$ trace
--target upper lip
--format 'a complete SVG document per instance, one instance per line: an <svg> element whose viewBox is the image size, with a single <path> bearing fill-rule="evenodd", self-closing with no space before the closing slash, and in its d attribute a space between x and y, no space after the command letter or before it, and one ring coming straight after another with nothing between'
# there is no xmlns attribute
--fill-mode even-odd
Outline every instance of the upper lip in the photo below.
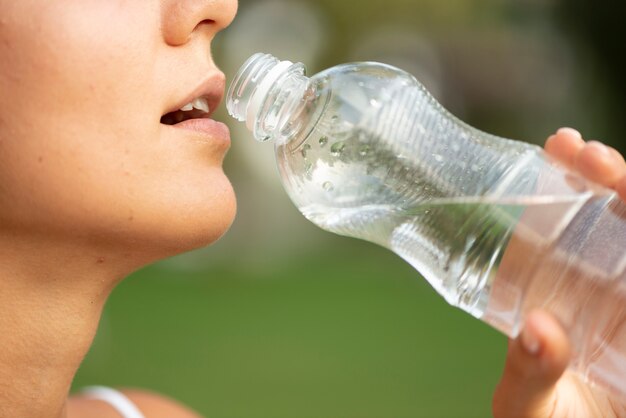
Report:
<svg viewBox="0 0 626 418"><path fill-rule="evenodd" d="M173 112L180 110L184 106L199 98L205 98L209 107L209 113L205 116L210 117L212 113L216 110L223 98L225 91L225 75L219 71L211 74L200 83L193 91L180 101L165 112L164 115Z"/></svg>

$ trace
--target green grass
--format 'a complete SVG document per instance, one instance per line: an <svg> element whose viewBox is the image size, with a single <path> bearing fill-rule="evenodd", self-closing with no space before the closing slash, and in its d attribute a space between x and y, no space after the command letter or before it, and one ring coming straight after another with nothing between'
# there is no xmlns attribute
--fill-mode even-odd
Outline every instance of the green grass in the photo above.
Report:
<svg viewBox="0 0 626 418"><path fill-rule="evenodd" d="M504 359L506 338L466 314L447 305L410 266L386 250L353 240L337 238L334 245L303 260L291 260L255 276L240 265L219 266L199 272L181 273L161 264L140 271L119 286L107 304L98 336L75 381L75 389L88 384L143 387L168 394L209 417L268 418L479 417L490 416L490 398Z"/></svg>

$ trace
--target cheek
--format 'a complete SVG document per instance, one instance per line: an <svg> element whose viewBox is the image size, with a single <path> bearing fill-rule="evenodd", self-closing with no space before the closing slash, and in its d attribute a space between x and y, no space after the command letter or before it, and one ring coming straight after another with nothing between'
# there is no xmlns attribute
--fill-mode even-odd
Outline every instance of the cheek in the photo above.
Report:
<svg viewBox="0 0 626 418"><path fill-rule="evenodd" d="M150 63L154 61L155 47L158 31L158 12L142 2L126 2L124 10L119 1L75 0L52 2L44 7L38 1L24 0L8 7L5 26L0 21L0 88L3 93L0 97L0 139L16 159L38 158L41 153L55 159L69 160L84 149L93 147L94 151L118 152L120 157L129 152L128 139L147 137L149 126L144 122L147 116L141 110L140 104L152 100L151 94L156 89L150 84ZM104 141L98 141L96 137L104 135Z"/></svg>
<svg viewBox="0 0 626 418"><path fill-rule="evenodd" d="M116 134L118 138L138 137L138 130L147 125L138 122L144 116L139 105L153 101L152 66L155 60L159 38L159 17L156 8L142 2L125 2L123 9L120 1L82 0L52 2L28 18L27 23L13 24L1 40L7 45L6 52L7 59L4 69L0 63L0 83L4 82L5 101L1 99L2 110L11 109L14 128L32 133L30 142L49 142L59 132L63 138L73 138L75 142L66 147L79 147L91 142L91 135L107 131ZM30 11L39 9L31 4ZM66 144L57 144L57 149ZM110 141L109 148L116 143Z"/></svg>

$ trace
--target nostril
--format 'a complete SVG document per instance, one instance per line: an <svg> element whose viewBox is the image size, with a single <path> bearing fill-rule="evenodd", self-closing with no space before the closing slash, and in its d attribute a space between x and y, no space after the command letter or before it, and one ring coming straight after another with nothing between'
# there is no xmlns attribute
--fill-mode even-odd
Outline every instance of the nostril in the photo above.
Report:
<svg viewBox="0 0 626 418"><path fill-rule="evenodd" d="M194 29L194 32L199 29L207 28L211 28L214 27L216 22L214 20L208 19L206 19L199 22Z"/></svg>

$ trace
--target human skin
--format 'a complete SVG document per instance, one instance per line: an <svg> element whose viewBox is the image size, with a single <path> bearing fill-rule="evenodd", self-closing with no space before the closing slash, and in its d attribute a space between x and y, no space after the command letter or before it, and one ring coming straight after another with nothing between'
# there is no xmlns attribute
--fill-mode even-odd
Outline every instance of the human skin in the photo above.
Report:
<svg viewBox="0 0 626 418"><path fill-rule="evenodd" d="M182 103L203 83L215 95L223 95L224 79L210 57L210 45L215 34L233 20L237 6L235 0L18 0L0 0L0 232L0 417L117 417L116 413L104 403L78 397L68 398L71 382L92 341L106 299L116 284L131 272L153 261L212 243L228 229L235 212L235 198L221 163L230 144L219 126L212 134L162 125L160 117ZM555 319L541 312L530 316L520 339L511 343L505 371L493 402L496 417L522 416L544 417L546 407L557 400L560 408L576 406L583 401L587 407L609 408L606 395L589 395L575 401L578 391L592 392L564 371L570 345ZM600 145L586 145L573 132L557 134L546 148L589 177L613 187L626 197L626 181L622 181L623 162L611 150L609 159ZM144 392L127 391L147 417L185 418L197 415L171 400ZM531 354L526 348L529 342L538 341L539 350Z"/></svg>
<svg viewBox="0 0 626 418"><path fill-rule="evenodd" d="M214 108L223 94L225 80L210 56L212 38L233 20L237 6L236 0L19 0L0 0L0 215L0 417L60 417L66 415L66 401L72 379L92 341L105 300L114 286L125 276L152 261L213 243L227 230L235 214L235 196L221 165L230 143L226 126L215 124L204 132L160 124L161 115L185 105L202 84Z"/></svg>

